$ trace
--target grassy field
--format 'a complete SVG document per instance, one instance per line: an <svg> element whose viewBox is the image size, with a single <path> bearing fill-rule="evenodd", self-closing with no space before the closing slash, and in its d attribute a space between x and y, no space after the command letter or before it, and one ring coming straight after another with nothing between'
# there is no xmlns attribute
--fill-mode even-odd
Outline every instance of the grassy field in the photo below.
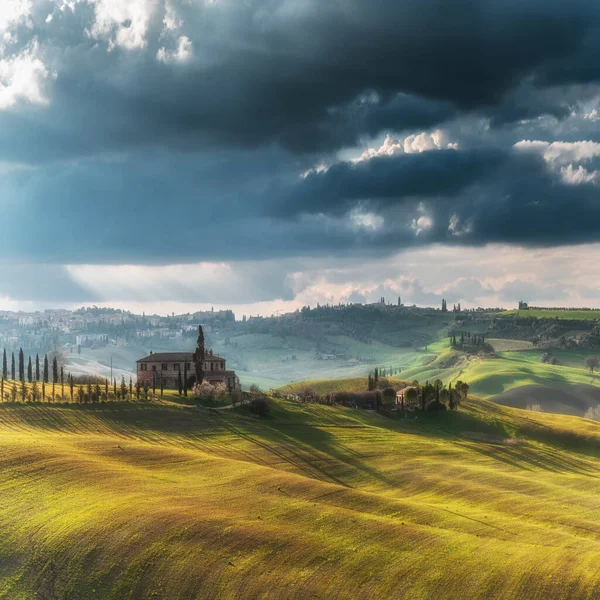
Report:
<svg viewBox="0 0 600 600"><path fill-rule="evenodd" d="M518 310L516 309L503 312L502 315L515 315L521 317L529 317L544 318L548 319L552 318L574 320L600 320L600 309L596 310L552 310L538 309Z"/></svg>
<svg viewBox="0 0 600 600"><path fill-rule="evenodd" d="M123 404L92 406L0 405L0 599L68 599L318 598L522 598L541 599L594 598L600 582L600 461L600 424L581 419L506 409L482 400L464 403L460 412L394 420L359 411L276 401L271 418L260 420L241 409L219 413L181 407Z"/></svg>
<svg viewBox="0 0 600 600"><path fill-rule="evenodd" d="M533 348L533 343L529 341L521 340L517 340L494 338L488 338L486 341L493 347L494 351L499 352L514 350L524 350Z"/></svg>

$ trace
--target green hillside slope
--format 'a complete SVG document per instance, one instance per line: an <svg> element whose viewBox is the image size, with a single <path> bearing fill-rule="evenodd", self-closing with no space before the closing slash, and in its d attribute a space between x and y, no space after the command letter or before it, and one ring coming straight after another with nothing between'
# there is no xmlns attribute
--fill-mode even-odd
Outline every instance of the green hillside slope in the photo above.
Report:
<svg viewBox="0 0 600 600"><path fill-rule="evenodd" d="M600 581L600 484L599 473L600 424L575 418L518 411L482 401L466 402L463 411L396 421L358 411L277 401L270 419L258 420L243 409L219 413L155 405L57 406L0 405L0 599L267 598L593 598Z"/></svg>

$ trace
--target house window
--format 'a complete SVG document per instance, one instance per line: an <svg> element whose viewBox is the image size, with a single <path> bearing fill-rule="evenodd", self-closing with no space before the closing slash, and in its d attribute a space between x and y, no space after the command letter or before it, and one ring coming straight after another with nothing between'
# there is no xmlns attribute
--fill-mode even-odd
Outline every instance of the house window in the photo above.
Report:
<svg viewBox="0 0 600 600"><path fill-rule="evenodd" d="M179 371L180 369L180 365L179 363L175 363L174 366L174 370Z"/></svg>
<svg viewBox="0 0 600 600"><path fill-rule="evenodd" d="M141 369L142 371L146 371L147 369L147 365L146 363L142 363L141 365Z"/></svg>
<svg viewBox="0 0 600 600"><path fill-rule="evenodd" d="M162 364L162 370L164 371L168 370L168 365L166 364Z"/></svg>
<svg viewBox="0 0 600 600"><path fill-rule="evenodd" d="M152 371L155 372L156 370L156 365L152 365Z"/></svg>

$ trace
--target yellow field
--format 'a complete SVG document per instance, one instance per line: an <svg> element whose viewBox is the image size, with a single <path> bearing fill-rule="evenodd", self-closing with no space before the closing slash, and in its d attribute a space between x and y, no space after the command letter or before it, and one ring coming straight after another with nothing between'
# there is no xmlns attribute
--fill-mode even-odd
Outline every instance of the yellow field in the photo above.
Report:
<svg viewBox="0 0 600 600"><path fill-rule="evenodd" d="M14 599L279 598L538 598L597 598L600 581L600 424L582 419L507 409L474 399L462 405L460 413L432 414L396 421L362 411L276 401L271 417L260 421L242 408L218 413L184 407L149 404L70 405L0 405L0 598Z"/></svg>

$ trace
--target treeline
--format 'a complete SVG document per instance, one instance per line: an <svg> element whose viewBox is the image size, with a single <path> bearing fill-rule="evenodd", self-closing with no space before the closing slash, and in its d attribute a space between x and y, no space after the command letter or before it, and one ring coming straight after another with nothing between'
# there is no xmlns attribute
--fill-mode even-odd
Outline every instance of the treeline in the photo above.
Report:
<svg viewBox="0 0 600 600"><path fill-rule="evenodd" d="M54 353L51 360L52 377L50 379L50 362L47 354L45 354L42 362L38 353L33 361L30 354L25 361L24 349L20 348L15 359L15 351L11 352L10 365L9 370L8 358L6 349L3 349L2 367L2 380L7 381L15 381L33 383L33 382L52 383L57 384L59 381L64 382L64 368L62 364L59 364L59 353Z"/></svg>
<svg viewBox="0 0 600 600"><path fill-rule="evenodd" d="M0 379L0 401L5 402L68 402L82 404L118 401L150 400L156 398L156 389L151 390L147 381L143 386L138 383L134 384L130 376L128 384L123 375L119 386L115 377L111 383L108 379L103 379L96 377L89 377L85 383L77 383L76 379L81 381L80 377L76 378L69 373L66 380L49 383L35 379L31 382Z"/></svg>
<svg viewBox="0 0 600 600"><path fill-rule="evenodd" d="M470 331L464 331L458 336L454 334L450 336L450 347L457 349L466 349L473 350L480 349L488 352L493 350L490 344L486 343L484 334L471 333Z"/></svg>
<svg viewBox="0 0 600 600"><path fill-rule="evenodd" d="M373 373L369 372L367 381L367 385L368 391L374 390L380 386L380 378L386 379L385 378L394 376L401 373L401 369L393 367L382 367L380 368L376 367Z"/></svg>
<svg viewBox="0 0 600 600"><path fill-rule="evenodd" d="M298 394L288 394L272 389L271 394L276 397L282 397L307 403L313 403L334 406L344 406L354 408L402 412L457 410L463 400L467 398L469 390L469 384L460 380L445 386L441 380L437 379L432 384L428 381L421 386L416 380L409 385L396 389L392 387L387 387L359 392L342 391L319 394L309 387L305 387ZM380 378L378 383L388 383Z"/></svg>

